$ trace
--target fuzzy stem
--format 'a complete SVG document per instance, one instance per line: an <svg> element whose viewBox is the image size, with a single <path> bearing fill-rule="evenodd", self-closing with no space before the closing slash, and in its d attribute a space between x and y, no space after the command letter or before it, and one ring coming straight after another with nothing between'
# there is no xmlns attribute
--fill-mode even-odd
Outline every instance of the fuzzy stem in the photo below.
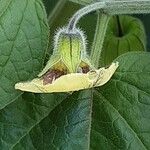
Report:
<svg viewBox="0 0 150 150"><path fill-rule="evenodd" d="M76 12L69 22L68 27L68 32L74 32L74 29L76 29L76 25L80 19L80 18L89 13L93 11L95 11L99 9L100 12L110 15L123 14L137 14L146 13L150 13L150 0L133 0L131 1L127 0L124 0L120 1L109 1L97 2L93 4L87 6L83 8Z"/></svg>
<svg viewBox="0 0 150 150"><path fill-rule="evenodd" d="M95 11L99 9L104 8L105 2L98 2L93 4L92 4L85 7L76 12L70 20L68 26L68 33L70 31L74 31L74 30L76 27L76 25L80 19L80 18L93 11ZM99 5L98 6L100 7L97 7L97 5L98 3Z"/></svg>
<svg viewBox="0 0 150 150"><path fill-rule="evenodd" d="M110 18L110 16L105 14L100 14L99 12L98 16L96 28L95 35L93 43L91 52L90 57L90 58L92 62L93 65L94 63L95 68L98 68L99 66L99 62L101 55L102 50L105 36L107 28Z"/></svg>

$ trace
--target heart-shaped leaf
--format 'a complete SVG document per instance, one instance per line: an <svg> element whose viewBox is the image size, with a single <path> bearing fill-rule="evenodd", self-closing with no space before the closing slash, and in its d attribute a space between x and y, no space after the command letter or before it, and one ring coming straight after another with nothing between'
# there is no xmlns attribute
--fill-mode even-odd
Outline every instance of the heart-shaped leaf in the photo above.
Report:
<svg viewBox="0 0 150 150"><path fill-rule="evenodd" d="M128 149L133 150L138 149L142 150L146 149L148 150L150 146L150 125L149 127L150 121L149 115L150 111L150 82L146 82L150 80L150 69L148 66L150 62L150 54L142 52L131 52L133 53L128 53L119 57L114 61L119 61L120 65L118 69L113 77L105 86L98 88L86 91L76 92L69 96L54 109L49 114L46 118L42 120L35 126L31 127L29 132L27 133L14 145L13 149L56 149L74 149L72 150L81 149L85 150L90 149L103 149L101 150L114 149L116 150L121 149Z"/></svg>
<svg viewBox="0 0 150 150"><path fill-rule="evenodd" d="M120 149L128 149L133 150L137 149L142 150L149 150L150 146L150 116L149 118L150 110L150 66L149 68L150 60L150 54L142 52L131 52L133 53L128 53L117 58L120 64L120 66L115 74L109 83L102 87L97 89L94 94L93 101L92 129L91 130L91 148L95 150L96 149L106 150L109 149L117 150Z"/></svg>

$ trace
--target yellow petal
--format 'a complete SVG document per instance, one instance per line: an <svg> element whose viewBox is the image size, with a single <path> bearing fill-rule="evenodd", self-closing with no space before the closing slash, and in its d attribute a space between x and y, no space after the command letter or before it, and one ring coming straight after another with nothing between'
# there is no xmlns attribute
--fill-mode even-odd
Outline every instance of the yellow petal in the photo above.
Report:
<svg viewBox="0 0 150 150"><path fill-rule="evenodd" d="M110 67L106 69L104 68L100 68L97 72L98 75L97 80L94 85L94 87L102 86L103 85L108 82L111 78L112 76L115 72L119 65L119 64L117 61L116 63L112 63Z"/></svg>
<svg viewBox="0 0 150 150"><path fill-rule="evenodd" d="M110 80L110 79L116 70L118 66L118 62L114 63L112 63L112 64L109 68L105 69L106 68L101 68L92 72L86 73L88 74L78 73L73 73L65 75L62 76L54 81L52 82L54 83L50 84L43 85L43 80L38 78L33 79L32 81L24 82L17 83L15 86L15 89L19 89L19 90L31 92L36 93L46 93L61 92L65 92L76 91L84 89L86 89L94 87L101 86Z"/></svg>

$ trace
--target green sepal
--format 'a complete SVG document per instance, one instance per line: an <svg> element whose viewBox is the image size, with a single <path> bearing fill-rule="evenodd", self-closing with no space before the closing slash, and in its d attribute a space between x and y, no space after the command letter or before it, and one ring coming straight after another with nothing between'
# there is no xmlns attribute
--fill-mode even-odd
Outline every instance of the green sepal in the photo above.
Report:
<svg viewBox="0 0 150 150"><path fill-rule="evenodd" d="M61 61L61 58L59 54L58 53L54 53L50 58L43 70L38 74L38 77L40 77L44 75L47 71L59 62Z"/></svg>
<svg viewBox="0 0 150 150"><path fill-rule="evenodd" d="M77 33L78 34L74 34L62 33L60 36L59 40L58 41L58 46L57 50L58 50L61 56L62 61L65 65L66 67L67 65L67 68L69 72L69 73L73 73L77 72L78 67L81 62L81 51L85 50L84 49L84 47L83 42L81 36Z"/></svg>
<svg viewBox="0 0 150 150"><path fill-rule="evenodd" d="M42 71L38 76L39 77L43 76L48 70L52 69L56 70L60 70L69 73L76 73L81 71L79 71L82 67L86 67L90 69L94 69L94 68L90 62L90 61L86 53L86 41L84 35L82 31L78 29L74 32L67 32L66 28L64 28L59 30L55 37L55 39L54 52L44 69Z"/></svg>
<svg viewBox="0 0 150 150"><path fill-rule="evenodd" d="M85 57L81 59L81 62L79 66L81 67L84 66L89 66L90 69L95 70L95 68L91 63L89 58L87 57Z"/></svg>

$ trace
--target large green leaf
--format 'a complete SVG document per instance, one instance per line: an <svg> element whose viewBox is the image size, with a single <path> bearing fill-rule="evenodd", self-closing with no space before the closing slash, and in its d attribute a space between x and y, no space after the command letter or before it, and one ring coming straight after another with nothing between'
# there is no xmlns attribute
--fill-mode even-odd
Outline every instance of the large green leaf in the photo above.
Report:
<svg viewBox="0 0 150 150"><path fill-rule="evenodd" d="M120 62L119 68L111 80L107 84L102 87L90 90L76 92L69 96L63 101L52 111L44 119L37 123L37 125L31 128L31 130L23 137L19 139L18 143L12 148L15 150L26 149L34 149L41 150L39 149L54 150L58 149L69 150L75 150L77 149L86 150L90 149L95 150L120 150L118 149L127 150L150 150L150 119L149 115L150 111L150 81L150 69L148 66L150 63L150 54L143 52L132 52L121 56L115 60ZM90 124L92 119L92 125ZM91 108L93 103L93 108ZM88 147L90 144L90 148Z"/></svg>
<svg viewBox="0 0 150 150"><path fill-rule="evenodd" d="M62 98L67 96L68 95L56 94L58 95L48 94L42 94L44 95L39 94L25 93L23 95L19 97L16 101L10 104L6 107L0 111L0 149L4 150L11 149L18 143L19 143L21 139L29 133L32 129L35 126L53 110L64 98ZM27 145L27 147L29 146L31 145Z"/></svg>
<svg viewBox="0 0 150 150"><path fill-rule="evenodd" d="M108 84L100 88L97 88L94 94L93 111L92 121L91 140L91 149L95 150L99 149L104 150L119 150L117 149L126 150L150 150L150 115L149 117L150 111L150 66L149 68L150 60L150 53L134 52L132 53L128 53L116 59L118 60L120 65L118 70Z"/></svg>
<svg viewBox="0 0 150 150"><path fill-rule="evenodd" d="M17 145L13 147L14 150L29 149L33 149L42 150L40 149L49 150L54 150L58 149L67 150L85 150L89 149L90 135L91 116L92 108L92 95L90 90L86 90L88 91L80 92L76 92L69 96L59 105L43 120L24 137L19 141Z"/></svg>
<svg viewBox="0 0 150 150"><path fill-rule="evenodd" d="M0 19L0 109L4 107L18 98L21 93L15 90L14 87L15 83L22 80L26 80L33 77L40 71L47 46L48 40L48 28L47 24L46 15L43 7L40 0L1 0L0 3L5 4L5 3L8 5L2 5L3 7L0 6L0 10L1 14Z"/></svg>
<svg viewBox="0 0 150 150"><path fill-rule="evenodd" d="M34 78L41 69L45 55L45 52L47 47L49 30L47 22L46 14L43 5L40 0L1 0L0 10L1 14L0 19L1 24L0 29L0 88L0 127L0 148L5 150L10 149L23 137L41 120L48 115L51 110L64 99L65 95L40 95L28 93L23 93L15 90L14 87L15 83L19 81Z"/></svg>

